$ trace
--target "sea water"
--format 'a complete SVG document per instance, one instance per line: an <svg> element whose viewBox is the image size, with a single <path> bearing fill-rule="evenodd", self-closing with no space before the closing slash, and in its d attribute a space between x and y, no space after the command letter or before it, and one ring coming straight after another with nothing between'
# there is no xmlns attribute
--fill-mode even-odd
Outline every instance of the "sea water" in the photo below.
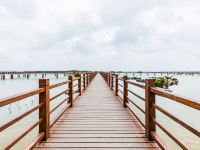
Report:
<svg viewBox="0 0 200 150"><path fill-rule="evenodd" d="M157 104L186 123L190 125L194 128L200 131L200 111L195 110L191 108L178 103L168 99L156 96L156 104ZM36 75L32 74L28 80L24 77L19 78L15 74L14 79L10 79L10 76L7 75L5 80L0 80L0 98L2 98L10 96L38 88L38 79L42 77L41 74ZM200 138L189 132L181 126L176 123L158 111L156 111L156 118L161 124L190 149L199 150L200 146ZM194 99L194 101L200 102L200 76L198 75L190 76L192 75L174 75L179 81L179 85L170 87L171 90L175 93ZM0 125L5 123L19 115L25 112L38 105L38 95L31 97L9 105L0 108ZM22 133L38 120L38 111L36 111L0 133L0 149L3 149L3 147L15 139ZM32 140L38 133L38 127L37 127L32 131L13 147L12 149L20 150L25 148ZM180 148L164 133L157 127L157 132L166 143L175 150ZM48 75L44 78L50 78L50 85L67 80L67 76L62 75L64 74L59 74L59 78L57 78L53 75ZM139 77L146 78L158 76L166 76L159 74L133 74L126 74L131 77L134 76ZM50 91L50 95L51 97L68 88L67 85L63 85L62 87L56 88ZM50 108L52 109L56 106L63 100L67 97L65 94L51 102ZM138 105L144 110L144 102L129 93L129 97ZM131 85L129 85L129 89L140 95L144 97L144 90ZM144 115L136 108L132 106L133 109L139 117L144 123ZM66 106L65 102L60 108L51 115L51 120L58 114L60 110ZM121 77L125 74L120 74Z"/></svg>

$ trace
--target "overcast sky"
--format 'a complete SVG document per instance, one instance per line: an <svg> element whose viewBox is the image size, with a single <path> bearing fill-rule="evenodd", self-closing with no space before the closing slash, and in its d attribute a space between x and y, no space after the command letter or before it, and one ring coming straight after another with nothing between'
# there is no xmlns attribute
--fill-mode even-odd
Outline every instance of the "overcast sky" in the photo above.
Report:
<svg viewBox="0 0 200 150"><path fill-rule="evenodd" d="M200 0L0 0L0 70L66 70L71 69L94 70L153 71L178 70L200 70Z"/></svg>

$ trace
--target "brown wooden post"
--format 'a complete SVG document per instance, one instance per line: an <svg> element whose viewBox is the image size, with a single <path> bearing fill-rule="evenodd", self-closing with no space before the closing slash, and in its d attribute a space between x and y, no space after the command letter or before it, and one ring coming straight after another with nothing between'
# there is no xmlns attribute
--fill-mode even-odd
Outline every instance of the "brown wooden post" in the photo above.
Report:
<svg viewBox="0 0 200 150"><path fill-rule="evenodd" d="M115 95L118 96L118 74L116 74L115 77L116 78L115 83Z"/></svg>
<svg viewBox="0 0 200 150"><path fill-rule="evenodd" d="M82 92L81 87L82 87L81 82L81 74L79 72L78 77L80 77L80 79L78 79L78 89L79 95L80 97L82 93L80 92Z"/></svg>
<svg viewBox="0 0 200 150"><path fill-rule="evenodd" d="M89 84L89 72L87 75L87 87Z"/></svg>
<svg viewBox="0 0 200 150"><path fill-rule="evenodd" d="M128 77L126 76L123 77L124 86L124 90L123 93L124 91L123 97L124 103L124 107L126 107L126 103L128 102L128 97L127 99L128 93L128 83L125 81L128 80Z"/></svg>
<svg viewBox="0 0 200 150"><path fill-rule="evenodd" d="M87 90L87 76L88 74L86 72L85 77L85 86Z"/></svg>
<svg viewBox="0 0 200 150"><path fill-rule="evenodd" d="M151 131L156 131L156 126L154 122L153 121L152 117L155 118L156 116L155 107L154 109L153 105L155 102L155 94L150 91L150 87L155 87L155 79L146 79L145 82L145 124L146 130L145 128L146 138L147 136L148 140L153 141L153 139L151 135Z"/></svg>
<svg viewBox="0 0 200 150"><path fill-rule="evenodd" d="M112 75L110 74L109 73L110 77L110 85L109 85L111 89L112 81Z"/></svg>
<svg viewBox="0 0 200 150"><path fill-rule="evenodd" d="M108 84L110 87L110 74L108 72Z"/></svg>
<svg viewBox="0 0 200 150"><path fill-rule="evenodd" d="M49 115L50 109L49 111L50 107L49 92L49 79L39 79L39 88L44 88L44 92L40 93L39 96L39 101L40 105L42 102L43 104L39 110L39 119L42 118L43 118L43 120L41 124L39 126L39 133L44 132L45 134L44 138L41 140L45 141L47 140L49 136L50 124L50 119Z"/></svg>
<svg viewBox="0 0 200 150"><path fill-rule="evenodd" d="M70 106L73 107L73 77L71 74L69 77L68 75L68 80L70 80L69 85L68 83L69 93L69 98Z"/></svg>
<svg viewBox="0 0 200 150"><path fill-rule="evenodd" d="M106 82L108 85L108 75L109 74L105 73L106 78Z"/></svg>
<svg viewBox="0 0 200 150"><path fill-rule="evenodd" d="M112 72L110 75L110 87L112 87Z"/></svg>
<svg viewBox="0 0 200 150"><path fill-rule="evenodd" d="M111 74L111 90L113 90L113 81L114 83L113 79L113 75L115 74Z"/></svg>
<svg viewBox="0 0 200 150"><path fill-rule="evenodd" d="M86 90L86 74L83 74L83 89Z"/></svg>

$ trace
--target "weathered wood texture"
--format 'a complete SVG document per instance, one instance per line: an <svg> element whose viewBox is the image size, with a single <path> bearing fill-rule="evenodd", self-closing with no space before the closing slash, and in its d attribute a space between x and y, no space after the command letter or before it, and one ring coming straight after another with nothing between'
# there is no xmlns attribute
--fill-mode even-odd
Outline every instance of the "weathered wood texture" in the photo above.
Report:
<svg viewBox="0 0 200 150"><path fill-rule="evenodd" d="M91 150L98 149L109 150L116 149L120 150L145 149L160 149L156 143L148 141L145 135L145 130L135 117L134 118L127 108L124 108L122 103L118 100L100 75L98 74L86 91L78 100L74 102L74 106L67 110L53 126L50 131L50 136L48 140L41 143L35 147L36 150L41 149L62 149L83 150L87 149Z"/></svg>

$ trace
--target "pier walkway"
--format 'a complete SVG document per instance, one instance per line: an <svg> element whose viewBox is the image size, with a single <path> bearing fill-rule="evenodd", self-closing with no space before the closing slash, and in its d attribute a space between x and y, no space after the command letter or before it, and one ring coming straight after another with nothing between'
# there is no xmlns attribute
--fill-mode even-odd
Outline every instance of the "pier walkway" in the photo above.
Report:
<svg viewBox="0 0 200 150"><path fill-rule="evenodd" d="M145 135L145 130L141 124L132 114L128 109L124 107L121 101L115 95L110 88L106 83L101 75L97 74L96 76L82 96L78 97L71 108L67 109L61 117L57 121L50 130L50 135L48 139L36 145L35 150L45 149L53 149L55 150L60 149L85 150L87 149L92 150L97 149L110 150L114 149L125 150L141 149L139 150L148 149L160 149L158 145L154 142L148 141Z"/></svg>

